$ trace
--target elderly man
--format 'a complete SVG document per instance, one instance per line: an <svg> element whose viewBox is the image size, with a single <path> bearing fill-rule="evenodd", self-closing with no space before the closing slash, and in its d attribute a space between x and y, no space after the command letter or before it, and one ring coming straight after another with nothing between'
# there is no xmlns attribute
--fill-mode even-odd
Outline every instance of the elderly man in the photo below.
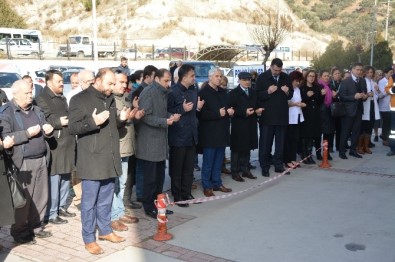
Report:
<svg viewBox="0 0 395 262"><path fill-rule="evenodd" d="M139 123L138 132L136 142L136 156L141 162L144 176L143 187L143 205L146 215L156 219L158 213L154 203L154 201L159 193L162 193L165 175L165 161L167 157L168 148L167 127L180 119L180 114L170 115L167 111L167 100L171 78L170 72L165 69L159 69L155 74L154 82L143 90L139 99L139 107L145 111L145 115ZM173 212L168 209L168 214Z"/></svg>
<svg viewBox="0 0 395 262"><path fill-rule="evenodd" d="M249 165L250 151L258 147L257 122L257 115L261 115L263 108L258 108L258 102L256 93L254 89L251 89L251 83L252 75L248 72L240 72L238 75L239 85L228 94L228 106L232 107L235 111L234 115L231 122L231 141L230 145L231 153L231 171L233 180L240 182L244 182L244 177L251 179L257 179L250 171Z"/></svg>
<svg viewBox="0 0 395 262"><path fill-rule="evenodd" d="M49 223L54 224L66 224L68 221L59 217L73 217L77 214L68 211L66 204L69 192L71 173L75 168L75 136L69 134L68 127L68 107L66 99L63 95L63 77L61 72L57 70L48 70L45 75L46 85L43 92L36 98L36 102L39 107L43 109L46 119L55 129L54 136L47 140L51 151L51 158L49 170L49 185L50 189L49 206L47 213Z"/></svg>
<svg viewBox="0 0 395 262"><path fill-rule="evenodd" d="M87 89L90 85L94 83L94 75L92 71L88 70L81 70L78 74L78 79L79 85L78 87L73 89L68 93L66 97L68 106L70 104L70 100L73 96L77 94L83 90ZM79 210L80 208L80 204L82 192L81 185L81 180L76 177L76 171L72 171L72 180L73 190L75 194L75 196L73 199L73 203Z"/></svg>
<svg viewBox="0 0 395 262"><path fill-rule="evenodd" d="M43 230L43 221L47 210L48 192L48 180L47 163L50 158L50 150L44 138L52 135L53 127L46 122L44 112L38 107L33 105L32 92L31 86L25 80L17 80L12 86L13 99L8 103L0 108L0 118L3 138L7 136L14 137L14 147L7 153L12 156L12 161L19 170L18 177L27 194L27 202L24 207L15 210L15 223L11 228L11 235L17 244L30 244L35 243L34 237L43 238L53 236L50 232Z"/></svg>
<svg viewBox="0 0 395 262"><path fill-rule="evenodd" d="M205 101L203 106L198 115L199 118L198 137L200 147L203 148L203 155L202 172L201 170L203 192L206 197L214 196L213 191L219 191L227 193L233 190L225 187L222 183L221 176L221 169L225 153L225 149L229 144L229 132L230 122L229 117L233 116L234 112L233 108L227 108L227 95L226 90L220 87L222 73L219 68L212 68L209 72L209 81L207 85L199 91L199 95L200 99Z"/></svg>
<svg viewBox="0 0 395 262"><path fill-rule="evenodd" d="M125 239L114 234L111 227L111 209L114 191L114 186L115 178L122 174L119 141L117 112L114 98L111 93L116 81L114 74L109 67L100 69L95 78L95 83L72 98L70 102L69 125L70 134L78 135L77 152L77 177L82 180L81 218L82 226L82 235L86 250L95 255L103 253L103 249L96 243L96 225L98 228L99 240L105 240L116 243L124 241ZM125 121L130 110L125 110L120 111L119 121Z"/></svg>
<svg viewBox="0 0 395 262"><path fill-rule="evenodd" d="M70 77L70 82L72 90L78 88L80 84L79 82L78 75L80 73L74 72L76 73L72 73Z"/></svg>

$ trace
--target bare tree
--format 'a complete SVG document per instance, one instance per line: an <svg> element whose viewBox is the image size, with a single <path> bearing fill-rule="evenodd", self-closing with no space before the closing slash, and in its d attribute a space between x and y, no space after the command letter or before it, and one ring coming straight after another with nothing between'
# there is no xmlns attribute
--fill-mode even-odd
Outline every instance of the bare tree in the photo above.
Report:
<svg viewBox="0 0 395 262"><path fill-rule="evenodd" d="M266 69L266 63L271 53L277 46L280 43L286 38L288 32L290 32L292 28L292 22L289 16L277 16L272 12L268 12L266 15L261 13L254 17L254 24L250 25L249 28L250 35L256 44L260 45L259 51L263 54L264 59L262 63Z"/></svg>

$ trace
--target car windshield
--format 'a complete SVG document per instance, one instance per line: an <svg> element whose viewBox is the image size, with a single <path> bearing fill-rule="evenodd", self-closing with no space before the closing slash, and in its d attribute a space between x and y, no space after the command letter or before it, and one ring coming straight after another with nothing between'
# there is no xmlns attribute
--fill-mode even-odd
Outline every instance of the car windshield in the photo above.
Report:
<svg viewBox="0 0 395 262"><path fill-rule="evenodd" d="M193 65L195 68L195 75L196 77L205 78L203 77L208 78L208 74L210 69L215 67L215 65L211 64L201 63L203 64L193 64Z"/></svg>
<svg viewBox="0 0 395 262"><path fill-rule="evenodd" d="M10 73L0 72L0 87L3 88L10 88L14 82L21 79L21 77L16 73Z"/></svg>

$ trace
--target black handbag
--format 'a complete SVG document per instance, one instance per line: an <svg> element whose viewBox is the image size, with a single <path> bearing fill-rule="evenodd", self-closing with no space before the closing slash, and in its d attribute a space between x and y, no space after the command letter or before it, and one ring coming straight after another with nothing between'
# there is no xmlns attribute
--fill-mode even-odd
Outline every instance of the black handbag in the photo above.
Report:
<svg viewBox="0 0 395 262"><path fill-rule="evenodd" d="M337 102L333 102L330 107L331 111L332 118L333 117L341 117L346 115L346 108L344 103L339 101Z"/></svg>
<svg viewBox="0 0 395 262"><path fill-rule="evenodd" d="M17 177L17 175L19 171L11 160L7 160L9 161L6 161L6 173L8 180L12 199L13 203L14 209L21 208L25 206L27 201L25 191L23 187L19 181Z"/></svg>

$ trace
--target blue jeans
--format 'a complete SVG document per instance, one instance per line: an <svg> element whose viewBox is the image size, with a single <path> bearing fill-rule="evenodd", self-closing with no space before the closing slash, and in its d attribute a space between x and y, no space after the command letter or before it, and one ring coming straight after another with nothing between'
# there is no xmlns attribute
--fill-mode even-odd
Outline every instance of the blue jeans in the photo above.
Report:
<svg viewBox="0 0 395 262"><path fill-rule="evenodd" d="M222 185L221 174L221 168L225 153L225 147L218 147L214 148L203 148L203 158L201 174L202 184L203 189L211 189L220 187Z"/></svg>
<svg viewBox="0 0 395 262"><path fill-rule="evenodd" d="M50 219L55 219L58 215L58 208L65 208L67 199L69 194L70 183L71 175L69 172L68 174L52 175L48 176L49 180L49 190L50 194L49 196L48 207L46 216Z"/></svg>
<svg viewBox="0 0 395 262"><path fill-rule="evenodd" d="M111 222L111 208L114 191L114 185L115 177L103 180L82 180L81 184L82 186L81 212L82 234L83 240L85 244L91 243L96 241L95 233L96 225L98 226L99 237L112 233Z"/></svg>
<svg viewBox="0 0 395 262"><path fill-rule="evenodd" d="M111 221L113 221L117 220L125 215L125 209L123 199L128 173L128 161L129 157L122 157L121 160L122 173L119 177L115 178L114 192L114 196L112 204L111 215Z"/></svg>
<svg viewBox="0 0 395 262"><path fill-rule="evenodd" d="M144 197L143 192L144 183L143 180L144 177L143 170L142 160L138 159L136 159L136 189L135 187L136 193L136 197L141 199Z"/></svg>

